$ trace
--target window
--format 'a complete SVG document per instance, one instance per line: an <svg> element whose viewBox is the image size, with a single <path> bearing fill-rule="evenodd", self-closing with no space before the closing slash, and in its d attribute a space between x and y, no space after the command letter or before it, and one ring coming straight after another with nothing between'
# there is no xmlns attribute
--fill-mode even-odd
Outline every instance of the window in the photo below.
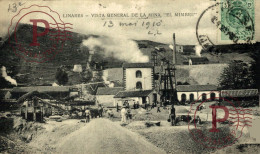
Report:
<svg viewBox="0 0 260 154"><path fill-rule="evenodd" d="M136 89L142 89L142 83L141 82L137 82L136 85Z"/></svg>
<svg viewBox="0 0 260 154"><path fill-rule="evenodd" d="M186 102L186 94L182 94L181 97L181 102Z"/></svg>
<svg viewBox="0 0 260 154"><path fill-rule="evenodd" d="M190 102L193 102L194 100L194 94L190 94Z"/></svg>
<svg viewBox="0 0 260 154"><path fill-rule="evenodd" d="M202 101L206 101L207 100L207 96L204 92L202 95Z"/></svg>
<svg viewBox="0 0 260 154"><path fill-rule="evenodd" d="M211 93L210 96L211 101L214 101L216 96L216 94L215 93Z"/></svg>
<svg viewBox="0 0 260 154"><path fill-rule="evenodd" d="M142 73L139 69L137 72L136 70L136 78L142 78Z"/></svg>

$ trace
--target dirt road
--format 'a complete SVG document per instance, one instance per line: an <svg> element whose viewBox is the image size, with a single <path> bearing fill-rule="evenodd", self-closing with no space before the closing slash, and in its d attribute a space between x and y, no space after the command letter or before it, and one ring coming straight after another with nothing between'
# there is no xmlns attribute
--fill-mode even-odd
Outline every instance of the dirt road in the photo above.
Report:
<svg viewBox="0 0 260 154"><path fill-rule="evenodd" d="M106 119L96 119L88 123L85 126L78 130L65 137L58 146L56 151L60 153L150 153L165 153L164 151L158 148L137 134L130 131Z"/></svg>

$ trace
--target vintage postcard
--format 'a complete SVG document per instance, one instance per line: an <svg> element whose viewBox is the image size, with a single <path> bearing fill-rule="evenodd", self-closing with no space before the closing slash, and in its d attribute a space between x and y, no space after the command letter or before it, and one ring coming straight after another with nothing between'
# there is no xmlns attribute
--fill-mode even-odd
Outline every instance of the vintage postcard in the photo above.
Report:
<svg viewBox="0 0 260 154"><path fill-rule="evenodd" d="M127 0L84 0L45 0L41 1L9 0L1 0L0 5L0 65L1 69L0 82L0 153L84 153L88 154L113 153L145 154L156 153L196 153L200 154L209 153L260 153L260 111L259 107L260 73L260 0Z"/></svg>

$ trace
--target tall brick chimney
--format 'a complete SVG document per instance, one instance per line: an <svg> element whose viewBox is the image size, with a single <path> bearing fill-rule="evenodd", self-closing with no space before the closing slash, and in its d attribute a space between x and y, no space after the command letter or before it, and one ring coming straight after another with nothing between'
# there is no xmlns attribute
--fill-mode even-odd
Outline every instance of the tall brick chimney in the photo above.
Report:
<svg viewBox="0 0 260 154"><path fill-rule="evenodd" d="M177 63L176 56L176 46L175 33L173 33L173 59L172 63L175 64Z"/></svg>

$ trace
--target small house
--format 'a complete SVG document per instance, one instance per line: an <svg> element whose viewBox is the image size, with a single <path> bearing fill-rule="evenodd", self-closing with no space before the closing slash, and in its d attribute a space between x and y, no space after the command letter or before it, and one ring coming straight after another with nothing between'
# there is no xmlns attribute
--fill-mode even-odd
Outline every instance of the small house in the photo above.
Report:
<svg viewBox="0 0 260 154"><path fill-rule="evenodd" d="M181 45L176 45L176 52L183 53L183 46Z"/></svg>

